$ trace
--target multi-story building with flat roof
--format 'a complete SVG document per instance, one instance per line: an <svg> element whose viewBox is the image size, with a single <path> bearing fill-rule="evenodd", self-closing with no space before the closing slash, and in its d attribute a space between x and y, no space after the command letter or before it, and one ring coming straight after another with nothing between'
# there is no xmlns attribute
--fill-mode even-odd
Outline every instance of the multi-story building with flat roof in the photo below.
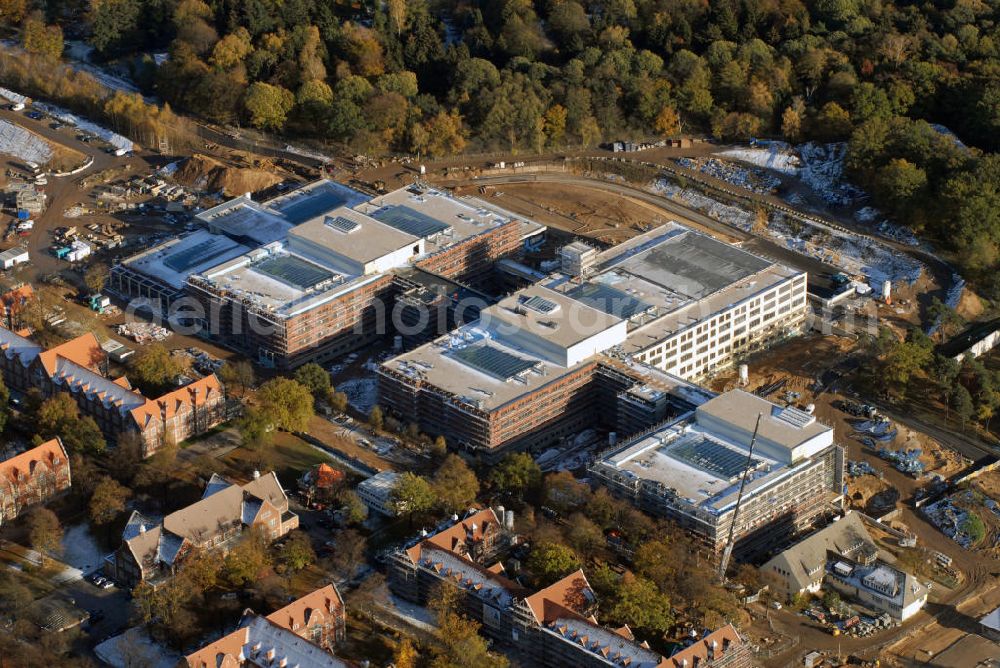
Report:
<svg viewBox="0 0 1000 668"><path fill-rule="evenodd" d="M623 430L626 435L645 429L670 415L664 408L666 394L642 381L650 367L673 378L672 386L703 377L733 363L739 356L797 330L806 313L805 274L794 272L672 222L599 254L579 243L565 265L581 275L554 274L483 309L478 320L384 363L379 369L381 402L393 412L419 423L424 432L445 435L449 443L494 453L502 449L544 445L597 424Z"/></svg>
<svg viewBox="0 0 1000 668"><path fill-rule="evenodd" d="M371 199L338 183L320 180L260 204L243 195L197 215L206 228L158 245L114 266L108 289L121 298L150 300L151 310L172 316L170 322L194 326L201 334L247 354L266 367L293 368L312 361L323 363L393 333L398 320L409 326L412 314L395 315L397 294L407 293L413 307L414 280L396 273L416 270L447 283L450 296L468 290L467 285L490 284L496 260L519 253L526 242L542 234L543 225L519 219L482 201L460 198L423 186L412 186ZM454 308L453 300L441 299L445 308ZM426 339L424 327L412 334Z"/></svg>
<svg viewBox="0 0 1000 668"><path fill-rule="evenodd" d="M792 407L782 407L741 390L734 390L715 397L675 421L606 452L590 469L593 479L647 511L670 518L699 538L714 554L723 551L735 516L737 525L733 533L737 552L746 556L766 551L788 536L810 527L819 516L833 512L842 498L845 450L833 442L833 430L817 421L813 415ZM737 517L736 504L741 477L748 468L747 483ZM748 449L759 416L760 426L751 458Z"/></svg>
<svg viewBox="0 0 1000 668"><path fill-rule="evenodd" d="M586 262L565 262L564 267L578 268L579 274L569 273L548 282L548 286L587 304L628 320L628 337L617 352L681 377L696 380L733 364L736 359L801 329L806 313L806 274L778 265L739 248L675 223L668 223L589 258Z"/></svg>

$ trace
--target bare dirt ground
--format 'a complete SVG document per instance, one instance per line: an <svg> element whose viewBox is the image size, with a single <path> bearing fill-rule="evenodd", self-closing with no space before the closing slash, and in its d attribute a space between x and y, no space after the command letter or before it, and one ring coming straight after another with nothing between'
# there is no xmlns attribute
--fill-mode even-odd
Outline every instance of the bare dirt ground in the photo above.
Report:
<svg viewBox="0 0 1000 668"><path fill-rule="evenodd" d="M867 460L882 476L881 481L872 475L848 480L849 496L860 492L859 504L867 504L872 495L891 487L900 490L900 501L905 501L923 482L897 470L854 437L855 430L850 420L855 419L836 407L848 397L836 392L817 393L818 383L825 371L835 367L857 344L850 339L812 334L786 341L772 349L760 352L747 360L749 371L749 384L745 389L751 391L782 380L786 381L785 387L768 398L778 402L786 391L799 392L796 402L801 408L813 403L816 417L822 422L833 427L836 441L847 447L849 460ZM919 447L923 452L921 459L928 473L936 473L947 477L962 470L969 462L930 436L895 422L899 434L890 446L893 451ZM712 379L708 385L714 390L721 391L738 387L737 371L732 369Z"/></svg>
<svg viewBox="0 0 1000 668"><path fill-rule="evenodd" d="M228 196L236 196L248 192L261 191L283 181L283 176L270 161L261 159L251 164L238 164L233 161L224 162L209 156L196 153L184 162L176 174L176 181L196 188L215 192L222 191Z"/></svg>
<svg viewBox="0 0 1000 668"><path fill-rule="evenodd" d="M460 187L455 189L456 194L464 194L482 197L512 212L531 218L551 227L581 236L593 238L606 244L616 244L662 224L671 219L711 234L731 243L739 241L739 237L723 235L714 230L707 230L693 221L674 216L665 216L663 211L637 200L605 191L557 183L537 182L533 183L511 183L500 186Z"/></svg>

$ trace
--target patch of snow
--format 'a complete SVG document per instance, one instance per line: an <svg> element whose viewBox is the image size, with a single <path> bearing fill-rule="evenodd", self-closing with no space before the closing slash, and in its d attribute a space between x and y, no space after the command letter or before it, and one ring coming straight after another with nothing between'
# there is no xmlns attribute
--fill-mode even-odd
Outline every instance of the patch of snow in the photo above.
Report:
<svg viewBox="0 0 1000 668"><path fill-rule="evenodd" d="M847 144L843 142L828 144L809 142L798 147L804 166L799 176L807 184L827 203L843 206L849 205L866 196L864 191L844 181L844 161L847 151Z"/></svg>
<svg viewBox="0 0 1000 668"><path fill-rule="evenodd" d="M129 151L134 150L134 145L131 140L123 136L86 119L79 117L64 109L55 105L36 101L33 106L56 118L65 124L75 126L80 130L94 135L118 149Z"/></svg>
<svg viewBox="0 0 1000 668"><path fill-rule="evenodd" d="M102 567L103 563L104 553L91 534L87 522L68 527L65 531L62 541L63 552L61 556L61 560L86 576Z"/></svg>
<svg viewBox="0 0 1000 668"><path fill-rule="evenodd" d="M951 139L958 148L967 149L967 147L958 137L955 133L945 126L940 124L931 124L931 128L937 132Z"/></svg>
<svg viewBox="0 0 1000 668"><path fill-rule="evenodd" d="M802 166L802 162L789 145L782 142L772 142L764 148L755 147L732 149L720 152L718 155L748 163L760 167L780 172L793 176L797 176Z"/></svg>
<svg viewBox="0 0 1000 668"><path fill-rule="evenodd" d="M356 378L345 381L337 386L337 390L343 392L347 395L349 404L356 410L365 415L369 414L372 409L378 402L378 383L376 379L372 378Z"/></svg>
<svg viewBox="0 0 1000 668"><path fill-rule="evenodd" d="M172 668L178 664L182 658L178 653L156 643L142 627L133 627L121 634L110 638L97 645L94 650L100 660L115 668L130 668L134 666L142 666L146 668Z"/></svg>
<svg viewBox="0 0 1000 668"><path fill-rule="evenodd" d="M52 150L48 143L25 128L5 120L0 120L0 153L12 156L21 160L42 164L48 163L52 156Z"/></svg>
<svg viewBox="0 0 1000 668"><path fill-rule="evenodd" d="M436 632L437 626L433 614L425 608L411 603L400 598L390 593L387 598L389 602L383 606L385 610L405 620L414 626L430 632Z"/></svg>

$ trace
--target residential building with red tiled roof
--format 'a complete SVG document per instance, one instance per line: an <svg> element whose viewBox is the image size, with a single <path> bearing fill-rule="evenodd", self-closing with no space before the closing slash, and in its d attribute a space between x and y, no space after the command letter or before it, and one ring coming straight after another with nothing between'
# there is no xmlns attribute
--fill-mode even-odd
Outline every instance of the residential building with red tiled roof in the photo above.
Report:
<svg viewBox="0 0 1000 668"><path fill-rule="evenodd" d="M55 438L15 456L0 462L0 525L15 518L30 506L45 502L70 489L72 483L70 466L65 448L59 439Z"/></svg>
<svg viewBox="0 0 1000 668"><path fill-rule="evenodd" d="M186 656L179 664L179 668L231 668L250 667L271 668L275 666L310 668L345 668L350 665L331 654L335 644L344 639L344 607L342 598L334 585L330 584L305 595L286 606L264 617L247 610L238 629Z"/></svg>
<svg viewBox="0 0 1000 668"><path fill-rule="evenodd" d="M123 531L121 546L105 561L105 573L119 583L130 586L145 581L158 581L171 576L181 566L187 554L194 550L227 550L249 530L258 530L269 540L275 540L298 527L298 516L289 511L287 496L275 474L271 472L242 485L234 484L217 475L211 477L201 500L167 515L158 524L134 511Z"/></svg>
<svg viewBox="0 0 1000 668"><path fill-rule="evenodd" d="M346 619L344 602L337 588L331 583L294 601L288 605L268 615L267 619L329 650L346 638Z"/></svg>
<svg viewBox="0 0 1000 668"><path fill-rule="evenodd" d="M139 433L144 447L144 456L152 455L164 442L179 442L209 430L225 419L225 398L222 384L214 374L202 378L155 399L149 399L134 389L124 376L113 380L106 376L106 357L95 335L90 332L46 351L26 337L0 327L0 370L7 386L22 392L37 388L47 398L58 392L68 392L77 403L82 414L92 417L107 437L113 441L126 432Z"/></svg>
<svg viewBox="0 0 1000 668"><path fill-rule="evenodd" d="M523 664L551 668L745 668L751 666L749 648L732 626L726 627L693 644L674 657L665 658L644 642L637 641L628 626L613 629L600 625L596 616L597 598L582 569L570 574L542 590L532 593L504 575L503 566L498 562L488 565L504 548L516 542L509 529L501 524L496 513L487 508L455 521L410 547L391 555L389 569L389 586L396 595L418 604L426 604L430 592L442 583L449 582L465 593L460 599L464 613L481 624L481 631Z"/></svg>

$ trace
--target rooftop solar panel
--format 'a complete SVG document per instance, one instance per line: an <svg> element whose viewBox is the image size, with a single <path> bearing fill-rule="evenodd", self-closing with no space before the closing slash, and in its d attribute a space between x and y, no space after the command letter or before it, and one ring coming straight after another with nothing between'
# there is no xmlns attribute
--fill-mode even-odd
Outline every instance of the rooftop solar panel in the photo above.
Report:
<svg viewBox="0 0 1000 668"><path fill-rule="evenodd" d="M747 464L747 454L730 448L701 436L696 436L691 438L685 439L670 449L668 454L672 457L700 469L726 479L733 479L742 473ZM756 468L762 461L757 459L751 459L751 469Z"/></svg>
<svg viewBox="0 0 1000 668"><path fill-rule="evenodd" d="M232 246L219 239L209 239L171 255L163 261L164 265L177 272L184 272L199 264L205 262L226 252Z"/></svg>
<svg viewBox="0 0 1000 668"><path fill-rule="evenodd" d="M293 256L280 255L266 259L255 266L255 271L265 274L290 286L304 291L334 278L335 274L320 267Z"/></svg>
<svg viewBox="0 0 1000 668"><path fill-rule="evenodd" d="M450 229L450 226L423 213L406 206L391 206L380 209L373 214L374 218L399 230L417 237L426 238Z"/></svg>
<svg viewBox="0 0 1000 668"><path fill-rule="evenodd" d="M586 283L568 290L568 295L592 307L620 318L626 319L640 313L644 313L652 309L652 305L616 288L600 283Z"/></svg>
<svg viewBox="0 0 1000 668"><path fill-rule="evenodd" d="M559 308L557 303L539 296L531 296L522 302L524 306L543 314L550 314L554 312Z"/></svg>
<svg viewBox="0 0 1000 668"><path fill-rule="evenodd" d="M489 345L484 345L469 346L453 352L453 356L474 369L500 380L506 381L535 366L536 361L524 359L500 349Z"/></svg>
<svg viewBox="0 0 1000 668"><path fill-rule="evenodd" d="M326 218L325 225L345 234L356 230L360 228L360 224L357 222L346 218L342 216L338 216L330 218Z"/></svg>
<svg viewBox="0 0 1000 668"><path fill-rule="evenodd" d="M269 206L280 213L293 224L298 224L342 206L346 202L345 198L335 191L326 188L320 189L318 188Z"/></svg>

